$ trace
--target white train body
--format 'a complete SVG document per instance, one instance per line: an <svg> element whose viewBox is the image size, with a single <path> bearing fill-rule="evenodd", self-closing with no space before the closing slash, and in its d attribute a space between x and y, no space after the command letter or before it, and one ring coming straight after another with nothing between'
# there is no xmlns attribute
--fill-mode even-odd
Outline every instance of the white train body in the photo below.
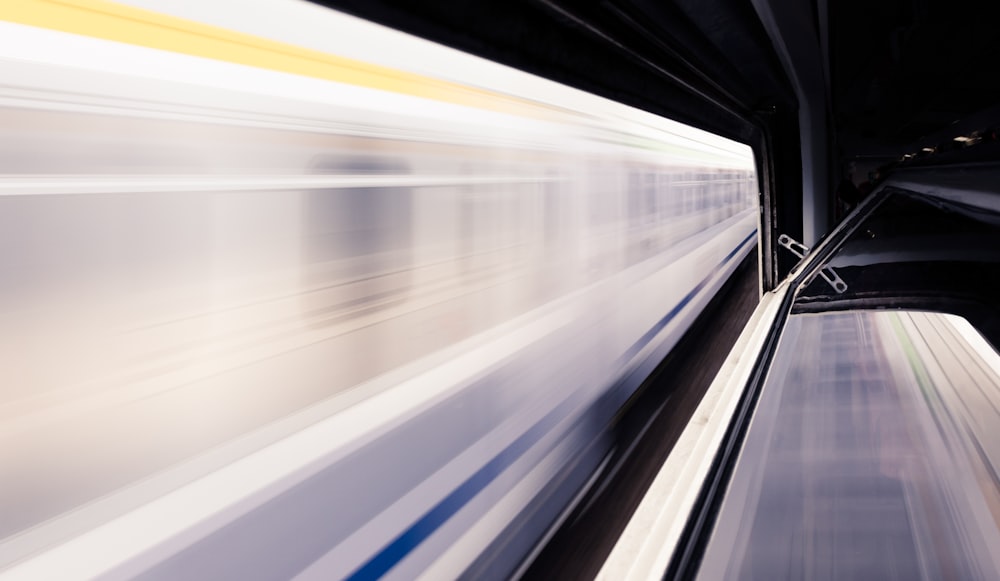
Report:
<svg viewBox="0 0 1000 581"><path fill-rule="evenodd" d="M409 42L417 54L437 50L439 70L400 71L411 87L400 91L142 45L81 31L53 30L0 11L0 174L0 375L0 457L5 483L0 489L0 578L393 578L510 575L574 499L607 451L606 430L614 415L756 243L756 181L750 149L644 113L413 39L312 6L259 1L258 20L270 10L309 11L315 26L346 27L380 47ZM212 25L212 15L180 2L177 16ZM231 25L245 35L261 24L247 16ZM404 54L372 52L398 68L407 61ZM462 81L469 97L444 78L479 73Z"/></svg>

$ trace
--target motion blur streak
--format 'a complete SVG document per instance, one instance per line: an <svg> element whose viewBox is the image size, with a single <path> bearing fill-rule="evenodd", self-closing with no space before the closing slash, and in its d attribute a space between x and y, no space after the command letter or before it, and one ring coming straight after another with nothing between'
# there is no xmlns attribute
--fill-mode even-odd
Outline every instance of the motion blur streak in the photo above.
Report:
<svg viewBox="0 0 1000 581"><path fill-rule="evenodd" d="M423 77L392 69L256 37L103 0L21 0L4 3L0 8L0 16L3 20L201 57L358 85L459 103L489 104L488 94L483 93L479 101L472 101L477 91L473 88Z"/></svg>
<svg viewBox="0 0 1000 581"><path fill-rule="evenodd" d="M760 401L760 405L699 574L700 579L770 578L995 579L1000 575L1000 556L993 549L1000 544L1000 441L995 437L1000 425L1000 357L964 318L936 313L861 311L790 316Z"/></svg>
<svg viewBox="0 0 1000 581"><path fill-rule="evenodd" d="M308 4L275 0L170 3L158 14L147 0L125 6L93 0L0 3L0 428L0 578L343 578L379 556L379 572L397 578L510 573L568 504L602 459L609 421L754 245L756 181L749 147ZM221 13L233 30L218 27Z"/></svg>

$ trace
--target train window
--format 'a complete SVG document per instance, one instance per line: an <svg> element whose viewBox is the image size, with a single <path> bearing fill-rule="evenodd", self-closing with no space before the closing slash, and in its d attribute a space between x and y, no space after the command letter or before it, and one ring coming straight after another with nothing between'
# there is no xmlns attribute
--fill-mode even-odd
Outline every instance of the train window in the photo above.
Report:
<svg viewBox="0 0 1000 581"><path fill-rule="evenodd" d="M313 263L366 257L357 262L357 274L365 275L400 267L407 263L405 255L412 242L410 216L412 192L409 187L379 185L375 178L370 185L365 184L360 187L337 187L329 189L309 191L305 211L305 218L308 225L306 254ZM373 178L405 175L410 173L402 160L352 154L324 158L313 165L311 173L356 178Z"/></svg>
<svg viewBox="0 0 1000 581"><path fill-rule="evenodd" d="M371 155L345 154L321 157L310 167L313 174L335 176L360 182L362 187L338 187L306 191L303 209L304 281L306 289L322 289L352 281L357 285L356 300L371 301L407 291L408 271L412 258L412 189L406 186L388 185L393 177L409 174L406 163L399 159ZM306 292L303 305L308 320L322 320L332 323L335 319L316 319L310 314L334 308L330 294L325 292Z"/></svg>
<svg viewBox="0 0 1000 581"><path fill-rule="evenodd" d="M674 182L697 157L709 165L749 162L750 148L641 111L305 2L259 0L243 11L201 2L85 1L9 9L0 29L5 94L18 93L17 105L0 111L0 241L0 377L6 446L0 446L0 573L35 579L118 575L150 578L351 577L393 551L393 576L460 577L420 566L454 566L444 547L459 540L463 557L514 568L552 523L549 511L533 511L539 500L568 499L605 454L602 429L616 410L602 404L638 387L638 374L696 314L708 297L723 266L739 264L754 226L749 218L704 238L696 258L649 260L692 232L693 219L664 221L693 210L700 191ZM400 553L395 542L418 529L426 537ZM479 502L490 495L508 500L502 515ZM557 492L535 476L567 472ZM40 563L62 574L24 573ZM102 25L77 17L83 4ZM511 558L487 561L493 546ZM440 514L430 527L413 515ZM698 143L720 146L712 157ZM485 576L510 577L501 567Z"/></svg>
<svg viewBox="0 0 1000 581"><path fill-rule="evenodd" d="M599 165L591 171L587 186L589 194L589 221L593 226L609 224L617 220L619 211L617 206L618 194L621 187L620 180L620 172L614 167Z"/></svg>

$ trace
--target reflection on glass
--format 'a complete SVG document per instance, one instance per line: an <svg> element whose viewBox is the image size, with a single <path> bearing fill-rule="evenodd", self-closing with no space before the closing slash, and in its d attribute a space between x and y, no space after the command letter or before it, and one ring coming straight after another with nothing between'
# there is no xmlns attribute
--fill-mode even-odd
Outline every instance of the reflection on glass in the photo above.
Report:
<svg viewBox="0 0 1000 581"><path fill-rule="evenodd" d="M870 312L793 315L789 319L699 572L699 579L1000 579L1000 481L996 478L1000 462L1000 380L997 355L963 319L941 314Z"/></svg>

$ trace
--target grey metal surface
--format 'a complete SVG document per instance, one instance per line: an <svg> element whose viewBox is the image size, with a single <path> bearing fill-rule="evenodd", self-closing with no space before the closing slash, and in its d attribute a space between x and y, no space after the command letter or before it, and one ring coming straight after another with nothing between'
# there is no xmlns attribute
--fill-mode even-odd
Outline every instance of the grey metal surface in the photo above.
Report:
<svg viewBox="0 0 1000 581"><path fill-rule="evenodd" d="M911 312L861 311L815 315L794 315L789 318L740 457L701 564L698 579L995 579L1000 577L1000 487L996 469L1000 462L1000 381L997 355L964 320L947 315Z"/></svg>

